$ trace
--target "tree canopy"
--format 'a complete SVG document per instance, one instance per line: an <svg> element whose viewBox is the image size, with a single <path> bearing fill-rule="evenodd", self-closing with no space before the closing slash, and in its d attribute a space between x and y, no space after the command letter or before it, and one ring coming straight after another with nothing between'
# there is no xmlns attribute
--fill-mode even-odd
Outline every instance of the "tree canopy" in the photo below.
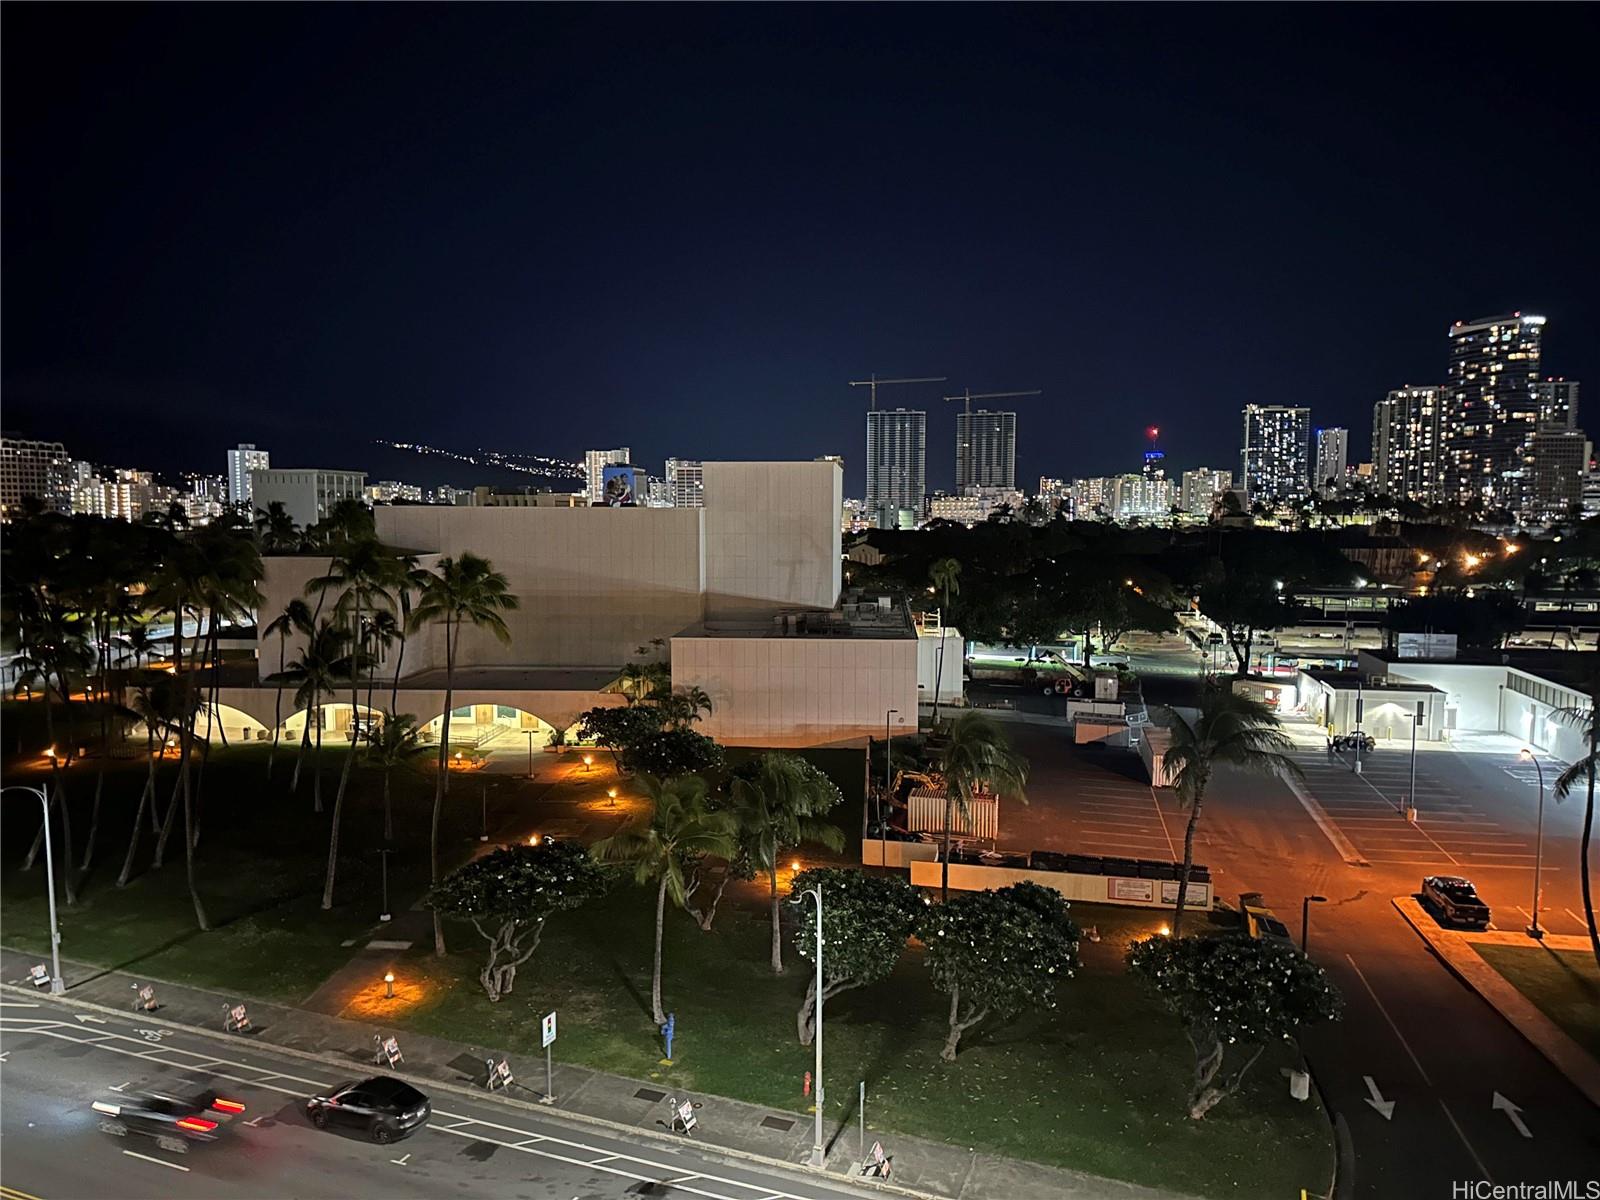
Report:
<svg viewBox="0 0 1600 1200"><path fill-rule="evenodd" d="M900 959L907 941L923 916L925 901L904 876L872 876L857 869L819 868L799 872L790 883L790 898L809 905L803 894L815 888L821 888L824 942L822 1003L843 991L876 983L888 977ZM817 1001L814 971L797 1017L797 1031L801 1044L810 1044L814 1032ZM796 926L793 944L802 958L815 963L816 925L812 908Z"/></svg>

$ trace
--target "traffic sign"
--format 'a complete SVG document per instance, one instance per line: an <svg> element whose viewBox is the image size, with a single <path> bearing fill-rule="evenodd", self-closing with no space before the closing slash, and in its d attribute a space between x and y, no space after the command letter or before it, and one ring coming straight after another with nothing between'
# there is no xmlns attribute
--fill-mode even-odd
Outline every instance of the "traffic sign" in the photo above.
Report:
<svg viewBox="0 0 1600 1200"><path fill-rule="evenodd" d="M557 1038L557 1015L553 1010L542 1019L542 1048L548 1048Z"/></svg>

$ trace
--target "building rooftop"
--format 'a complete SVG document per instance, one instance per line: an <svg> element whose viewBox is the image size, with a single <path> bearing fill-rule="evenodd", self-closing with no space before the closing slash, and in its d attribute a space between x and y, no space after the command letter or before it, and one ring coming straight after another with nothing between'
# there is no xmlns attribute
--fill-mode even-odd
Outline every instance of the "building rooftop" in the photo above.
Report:
<svg viewBox="0 0 1600 1200"><path fill-rule="evenodd" d="M1458 665L1499 666L1523 671L1540 677L1548 682L1585 691L1592 686L1600 669L1600 654L1595 651L1576 651L1522 648L1503 649L1460 649L1454 658L1419 659L1402 657L1393 651L1362 649L1360 655L1398 666L1418 665L1441 666Z"/></svg>
<svg viewBox="0 0 1600 1200"><path fill-rule="evenodd" d="M455 692L488 690L509 691L601 692L616 681L620 675L616 668L568 668L525 666L459 667L454 671L453 686ZM446 671L442 668L434 668L400 679L401 691L444 689Z"/></svg>
<svg viewBox="0 0 1600 1200"><path fill-rule="evenodd" d="M1365 690L1370 691L1432 693L1441 690L1431 685L1407 681L1389 680L1379 683L1367 678L1357 671L1343 671L1314 668L1303 671L1305 675L1334 690L1347 691Z"/></svg>
<svg viewBox="0 0 1600 1200"><path fill-rule="evenodd" d="M846 593L846 599L832 610L790 610L773 614L770 618L722 619L700 622L677 636L688 637L838 639L842 638L887 639L911 639L917 636L909 611L903 603L892 601L882 602L876 597L862 599L853 593Z"/></svg>

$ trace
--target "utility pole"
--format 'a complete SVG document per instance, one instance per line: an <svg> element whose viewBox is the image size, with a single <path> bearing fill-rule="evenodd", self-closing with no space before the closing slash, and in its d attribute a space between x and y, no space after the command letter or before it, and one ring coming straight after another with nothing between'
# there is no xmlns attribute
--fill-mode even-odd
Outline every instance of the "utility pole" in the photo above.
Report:
<svg viewBox="0 0 1600 1200"><path fill-rule="evenodd" d="M43 822L43 851L45 856L52 967L49 989L52 994L61 995L66 990L61 974L59 953L60 937L57 917L53 860L50 829L51 818L48 794L44 788L25 785L9 785L0 791L22 790L33 794L41 803ZM70 848L64 858L66 869L70 870ZM818 893L819 915L819 947L820 943L820 887ZM820 971L819 967L819 998L820 994Z"/></svg>
<svg viewBox="0 0 1600 1200"><path fill-rule="evenodd" d="M803 897L814 899L816 904L815 1013L814 1045L815 1053L814 1075L815 1101L814 1141L809 1165L820 1170L825 1167L826 1157L823 1133L824 1104L823 1067L823 951L824 943L822 913L823 900L821 885L804 891Z"/></svg>

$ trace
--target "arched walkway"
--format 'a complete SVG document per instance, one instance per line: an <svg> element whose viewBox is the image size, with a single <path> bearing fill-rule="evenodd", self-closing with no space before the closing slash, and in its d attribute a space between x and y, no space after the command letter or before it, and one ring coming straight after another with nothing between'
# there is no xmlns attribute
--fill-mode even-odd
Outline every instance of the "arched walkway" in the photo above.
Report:
<svg viewBox="0 0 1600 1200"><path fill-rule="evenodd" d="M370 708L363 704L353 709L348 701L323 703L318 710L324 744L350 741L358 713L361 723L373 726L381 724L384 711L375 705ZM303 736L311 710L301 709L292 714L284 723L280 737L284 740L293 741ZM314 738L316 725L312 724Z"/></svg>
<svg viewBox="0 0 1600 1200"><path fill-rule="evenodd" d="M550 745L556 728L535 714L513 706L494 703L472 703L451 709L450 741L453 746L473 748L485 753L514 752L526 755L530 744L536 752ZM423 741L435 744L442 735L443 714L421 726ZM564 733L568 743L576 740L577 728L575 724Z"/></svg>

